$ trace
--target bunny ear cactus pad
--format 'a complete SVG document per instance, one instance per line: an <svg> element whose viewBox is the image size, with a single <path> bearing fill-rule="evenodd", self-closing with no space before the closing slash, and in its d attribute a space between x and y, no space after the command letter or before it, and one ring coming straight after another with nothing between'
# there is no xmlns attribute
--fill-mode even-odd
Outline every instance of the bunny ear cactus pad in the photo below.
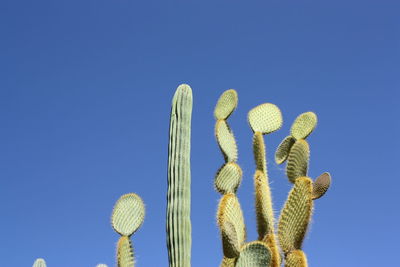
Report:
<svg viewBox="0 0 400 267"><path fill-rule="evenodd" d="M295 250L291 252L286 256L285 265L285 267L308 267L307 260L305 253L301 250Z"/></svg>
<svg viewBox="0 0 400 267"><path fill-rule="evenodd" d="M317 124L317 116L315 113L311 112L307 112L300 114L295 120L291 128L290 132L292 136L298 140L301 139L305 139L315 128Z"/></svg>
<svg viewBox="0 0 400 267"><path fill-rule="evenodd" d="M225 256L230 258L235 252L231 249L242 246L246 238L246 233L243 215L241 209L240 204L235 194L229 193L222 196L218 207L217 216L217 221L218 225L221 230L222 237L223 241L223 246L229 242L234 241L239 244L233 244L228 247L224 247L224 254L227 250L232 252ZM236 237L230 237L229 234L236 234Z"/></svg>
<svg viewBox="0 0 400 267"><path fill-rule="evenodd" d="M301 140L296 141L296 142L292 147L289 154L288 158L288 162L286 168L286 174L289 179L290 182L294 183L295 179L299 177L305 176L307 175L309 158L310 153L309 146L307 142L307 141L301 139Z"/></svg>
<svg viewBox="0 0 400 267"><path fill-rule="evenodd" d="M117 246L117 266L120 267L134 267L134 260L132 244L128 236L121 236L119 240Z"/></svg>
<svg viewBox="0 0 400 267"><path fill-rule="evenodd" d="M215 188L218 192L222 194L231 193L235 193L241 182L242 178L242 171L238 164L237 164L233 162L227 162L229 163L223 165L221 169L217 172L217 174L215 178Z"/></svg>
<svg viewBox="0 0 400 267"><path fill-rule="evenodd" d="M46 263L44 259L40 258L36 259L33 265L33 267L46 267Z"/></svg>
<svg viewBox="0 0 400 267"><path fill-rule="evenodd" d="M254 133L255 132L261 132L262 134L266 134L271 133L281 128L282 124L282 116L281 112L277 106L273 104L269 103L265 103L255 107L249 111L248 116L248 121Z"/></svg>
<svg viewBox="0 0 400 267"><path fill-rule="evenodd" d="M121 235L126 236L131 236L142 224L144 220L145 210L144 204L141 198L137 194L132 193L121 196L120 198L116 203L113 210L112 215L112 226L115 231Z"/></svg>
<svg viewBox="0 0 400 267"><path fill-rule="evenodd" d="M238 157L238 154L236 142L235 138L231 130L225 120L219 120L216 124L215 134L217 139L218 144L224 156L226 162L235 161L237 161Z"/></svg>
<svg viewBox="0 0 400 267"><path fill-rule="evenodd" d="M284 139L279 145L275 153L275 161L277 164L281 164L285 162L288 156L292 146L293 146L296 141L296 139L295 138L291 136L288 136L284 138Z"/></svg>
<svg viewBox="0 0 400 267"><path fill-rule="evenodd" d="M226 120L233 112L236 108L238 103L238 96L236 91L232 89L225 91L220 97L218 101L214 111L214 115L217 120Z"/></svg>
<svg viewBox="0 0 400 267"><path fill-rule="evenodd" d="M313 207L312 194L312 180L307 177L298 177L296 180L294 185L282 210L278 226L278 236L280 245L284 253L286 254L296 249L300 249L310 221Z"/></svg>
<svg viewBox="0 0 400 267"><path fill-rule="evenodd" d="M271 256L271 252L267 245L262 242L258 241L254 241L249 243L248 243L242 248L236 263L235 267L269 267L271 263L272 258Z"/></svg>
<svg viewBox="0 0 400 267"><path fill-rule="evenodd" d="M323 196L329 188L331 183L331 177L329 173L327 172L326 172L322 174L314 181L313 190L313 200L317 199Z"/></svg>

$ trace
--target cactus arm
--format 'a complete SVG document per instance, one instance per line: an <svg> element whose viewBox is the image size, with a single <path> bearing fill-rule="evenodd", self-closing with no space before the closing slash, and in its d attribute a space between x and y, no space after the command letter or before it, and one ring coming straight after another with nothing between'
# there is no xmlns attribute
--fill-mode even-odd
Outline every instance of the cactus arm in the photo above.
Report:
<svg viewBox="0 0 400 267"><path fill-rule="evenodd" d="M120 267L134 267L135 264L134 259L132 242L128 236L121 236L118 242L117 247L117 266Z"/></svg>
<svg viewBox="0 0 400 267"><path fill-rule="evenodd" d="M278 236L280 245L285 255L294 250L301 249L302 244L311 218L313 206L312 195L312 180L307 177L300 177L295 180L295 183L282 210L278 226Z"/></svg>
<svg viewBox="0 0 400 267"><path fill-rule="evenodd" d="M191 233L190 210L190 134L192 106L192 92L190 86L183 84L178 87L172 101L168 156L168 181L167 204L167 242L169 261L169 267L189 267L191 258Z"/></svg>

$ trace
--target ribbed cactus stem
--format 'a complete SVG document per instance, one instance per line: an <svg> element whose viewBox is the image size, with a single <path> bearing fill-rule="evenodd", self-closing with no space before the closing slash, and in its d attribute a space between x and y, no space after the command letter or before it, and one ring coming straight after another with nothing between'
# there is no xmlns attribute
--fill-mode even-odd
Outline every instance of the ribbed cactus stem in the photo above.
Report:
<svg viewBox="0 0 400 267"><path fill-rule="evenodd" d="M173 98L171 111L169 141L168 160L168 181L167 204L167 242L169 261L169 267L189 267L191 258L191 232L190 209L190 145L192 102L192 93L191 88L187 85L183 84L178 87Z"/></svg>

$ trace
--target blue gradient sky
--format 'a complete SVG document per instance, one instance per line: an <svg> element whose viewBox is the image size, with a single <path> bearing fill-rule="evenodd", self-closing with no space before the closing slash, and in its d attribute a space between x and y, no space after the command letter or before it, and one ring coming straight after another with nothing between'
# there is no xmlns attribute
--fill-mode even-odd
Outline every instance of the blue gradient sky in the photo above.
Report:
<svg viewBox="0 0 400 267"><path fill-rule="evenodd" d="M310 266L337 267L393 266L398 253L399 195L398 154L399 144L400 26L399 1L248 1L244 4L237 1L166 1L162 3L151 1L33 1L1 0L0 5L0 214L1 266L16 267L31 266L36 257L45 257L49 267L89 267L101 262L113 266L117 235L109 225L112 206L121 194L132 192L140 194L147 205L145 224L133 237L138 267L167 266L165 227L167 151L170 103L175 89L182 82L192 85L194 99L192 126L192 267L218 266L222 253L215 215L219 195L213 189L213 176L223 161L213 135L214 121L212 112L219 95L226 89L235 88L239 95L239 107L229 121L239 145L239 162L244 171L244 179L238 193L244 212L250 241L256 238L252 185L254 166L251 150L251 132L246 121L247 112L253 107L264 102L274 103L281 108L284 118L284 128L266 138L269 161L268 165L277 214L281 208L290 186L285 177L283 168L271 160L278 144L288 133L291 123L298 114L311 110L319 115L319 125L309 139L311 154L310 176L314 178L325 171L331 172L334 184L326 196L316 202L313 222L304 247Z"/></svg>

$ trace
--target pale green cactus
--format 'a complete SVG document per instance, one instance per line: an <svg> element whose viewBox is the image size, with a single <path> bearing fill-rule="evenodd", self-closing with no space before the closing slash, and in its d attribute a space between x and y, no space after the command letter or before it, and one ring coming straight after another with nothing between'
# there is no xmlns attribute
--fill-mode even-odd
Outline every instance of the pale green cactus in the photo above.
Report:
<svg viewBox="0 0 400 267"><path fill-rule="evenodd" d="M236 191L240 184L242 179L242 171L238 164L234 162L229 162L225 164L224 164L217 173L214 184L215 185L215 189L222 194L232 193L236 193Z"/></svg>
<svg viewBox="0 0 400 267"><path fill-rule="evenodd" d="M132 242L128 236L121 236L118 242L117 247L117 266L120 267L134 267L135 264L134 259Z"/></svg>
<svg viewBox="0 0 400 267"><path fill-rule="evenodd" d="M295 120L292 126L290 131L292 136L297 140L301 139L305 139L315 128L317 124L317 117L315 113L311 112L306 112L304 113L299 115Z"/></svg>
<svg viewBox="0 0 400 267"><path fill-rule="evenodd" d="M261 267L270 266L272 261L272 257L271 252L269 248L265 243L258 241L253 241L246 244L241 250L239 256L235 265L235 267Z"/></svg>
<svg viewBox="0 0 400 267"><path fill-rule="evenodd" d="M172 105L170 123L169 139L168 162L168 181L167 204L167 242L169 261L169 267L189 267L191 264L191 232L190 209L190 185L191 181L190 166L190 148L191 124L192 102L192 91L190 86L183 84L178 87L172 101Z"/></svg>
<svg viewBox="0 0 400 267"><path fill-rule="evenodd" d="M33 267L46 267L46 263L44 259L43 258L40 258L36 259L33 265Z"/></svg>

